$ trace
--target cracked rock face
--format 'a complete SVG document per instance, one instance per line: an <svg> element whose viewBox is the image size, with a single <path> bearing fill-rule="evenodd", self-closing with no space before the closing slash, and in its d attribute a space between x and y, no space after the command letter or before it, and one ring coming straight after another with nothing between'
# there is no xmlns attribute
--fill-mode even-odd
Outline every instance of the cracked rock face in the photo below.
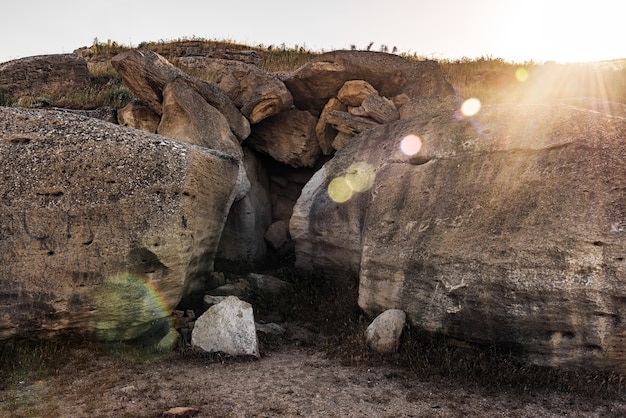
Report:
<svg viewBox="0 0 626 418"><path fill-rule="evenodd" d="M410 321L432 331L440 331L455 338L480 343L505 343L516 347L530 363L563 367L606 367L624 372L626 365L626 149L626 121L620 117L565 105L514 105L485 108L473 119L459 120L448 112L403 120L359 134L307 183L291 217L290 231L296 243L297 263L300 267L325 271L338 276L350 273L359 276L359 305L372 316L390 308L405 310ZM369 166L368 182L353 180L356 172ZM406 137L420 139L416 147L402 147Z"/></svg>
<svg viewBox="0 0 626 418"><path fill-rule="evenodd" d="M36 334L68 329L93 331L107 339L133 339L166 316L184 295L193 289L200 277L211 270L225 219L233 199L238 170L237 160L222 153L93 119L52 111L0 108L0 339L23 334Z"/></svg>

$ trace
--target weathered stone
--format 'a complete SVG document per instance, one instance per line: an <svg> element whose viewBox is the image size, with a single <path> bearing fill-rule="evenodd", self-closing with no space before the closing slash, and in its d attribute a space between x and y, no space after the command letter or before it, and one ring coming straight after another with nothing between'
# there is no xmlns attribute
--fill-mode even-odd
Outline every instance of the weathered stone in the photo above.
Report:
<svg viewBox="0 0 626 418"><path fill-rule="evenodd" d="M190 68L198 69L202 69L207 58L213 58L239 61L250 64L259 64L263 58L259 55L260 51L248 50L243 50L236 48L230 48L223 44L215 44L199 41L188 40L186 41L164 45L163 53L167 52L169 57L175 57L178 62ZM155 48L155 52L159 52L159 45L152 45L151 48Z"/></svg>
<svg viewBox="0 0 626 418"><path fill-rule="evenodd" d="M257 337L252 307L249 303L241 301L236 297L230 296L220 303L211 307L197 319L195 326L192 332L192 346L197 347L207 352L222 352L234 356L259 356Z"/></svg>
<svg viewBox="0 0 626 418"><path fill-rule="evenodd" d="M242 160L243 156L243 151L236 137L231 131L226 117L207 102L188 80L180 78L166 85L163 91L163 112L157 132L162 135L171 138L220 151L237 159L239 164L239 169L235 191L235 200L241 200L247 193L250 186Z"/></svg>
<svg viewBox="0 0 626 418"><path fill-rule="evenodd" d="M394 309L390 309L383 312L375 318L371 324L366 328L365 336L367 345L373 350L382 353L392 353L397 351L399 347L402 334L406 321L406 314L402 310Z"/></svg>
<svg viewBox="0 0 626 418"><path fill-rule="evenodd" d="M116 109L112 107L106 106L95 109L90 110L58 108L54 107L52 110L80 115L88 117L102 120L109 123L118 124L117 113Z"/></svg>
<svg viewBox="0 0 626 418"><path fill-rule="evenodd" d="M239 298L244 299L248 298L252 292L252 289L249 282L245 279L239 278L209 291L211 296L235 296Z"/></svg>
<svg viewBox="0 0 626 418"><path fill-rule="evenodd" d="M161 119L162 118L151 109L140 101L138 100L133 100L123 108L118 110L117 115L118 122L120 125L137 129L152 133L156 133Z"/></svg>
<svg viewBox="0 0 626 418"><path fill-rule="evenodd" d="M281 335L285 334L286 330L285 328L278 324L270 322L271 323L257 323L255 324L257 332L261 332L261 333L273 335Z"/></svg>
<svg viewBox="0 0 626 418"><path fill-rule="evenodd" d="M379 123L365 117L357 116L351 114L347 112L335 111L330 111L327 116L326 122L332 126L338 131L353 136L357 134L380 125Z"/></svg>
<svg viewBox="0 0 626 418"><path fill-rule="evenodd" d="M306 185L291 217L290 232L296 243L297 265L311 270L359 274L359 305L371 315L392 307L404 310L412 323L456 338L481 343L501 343L519 347L530 363L563 367L596 367L624 371L626 362L625 288L626 208L626 123L623 118L568 106L520 105L485 107L474 118L460 121L447 112L403 120L363 133L334 156ZM332 180L343 177L353 163L369 164L376 176L370 189L354 193L342 204L330 199L328 187ZM400 148L406 138L421 143L417 155L405 155Z"/></svg>
<svg viewBox="0 0 626 418"><path fill-rule="evenodd" d="M264 236L266 241L269 243L272 248L277 249L282 248L288 240L288 227L286 221L280 220L270 225L266 232Z"/></svg>
<svg viewBox="0 0 626 418"><path fill-rule="evenodd" d="M239 140L243 141L250 133L249 123L224 92L215 86L192 78L170 63L163 57L153 52L145 50L132 50L117 55L111 59L111 63L133 94L159 116L163 113L162 105L163 97L163 91L166 85L178 79L193 87L210 105L220 111L226 118L232 131Z"/></svg>
<svg viewBox="0 0 626 418"><path fill-rule="evenodd" d="M379 96L375 94L371 94L364 99L361 105L364 113L369 117L382 124L389 123L399 119L400 118L399 113L392 101L384 97Z"/></svg>
<svg viewBox="0 0 626 418"><path fill-rule="evenodd" d="M332 143L338 132L327 120L328 116L331 111L337 111L346 112L347 108L338 98L331 98L323 108L316 126L316 134L321 150L324 155L330 155L333 151Z"/></svg>
<svg viewBox="0 0 626 418"><path fill-rule="evenodd" d="M94 330L107 339L134 338L160 317L166 318L183 295L193 290L213 267L213 261L226 215L232 202L237 170L237 161L221 153L81 116L53 111L0 108L0 266L0 339L23 333L41 333L66 329Z"/></svg>
<svg viewBox="0 0 626 418"><path fill-rule="evenodd" d="M333 149L338 150L336 151L340 150L346 146L354 137L354 135L343 132L338 132L334 139L333 140L332 145Z"/></svg>
<svg viewBox="0 0 626 418"><path fill-rule="evenodd" d="M274 221L282 220L288 223L292 215L294 206L296 201L292 200L287 197L283 196L274 196L272 203L272 216Z"/></svg>
<svg viewBox="0 0 626 418"><path fill-rule="evenodd" d="M90 79L85 59L75 54L58 54L56 55L45 55L22 58L0 64L0 95L4 95L6 99L18 101L21 97L62 96L89 87Z"/></svg>
<svg viewBox="0 0 626 418"><path fill-rule="evenodd" d="M212 106L192 87L182 79L177 79L164 86L162 94L162 117L157 130L160 135L223 152L239 160L243 159L243 152L238 141L232 132L225 116Z"/></svg>
<svg viewBox="0 0 626 418"><path fill-rule="evenodd" d="M287 282L270 275L254 273L250 273L245 277L254 292L266 297L275 297L288 291L292 290L292 286Z"/></svg>
<svg viewBox="0 0 626 418"><path fill-rule="evenodd" d="M167 84L179 77L186 77L185 73L173 65L160 55L150 51L144 50L132 50L117 55L111 59L111 63L117 72L124 81L125 85L133 92L134 96L145 104L155 113L160 116L162 113L162 91Z"/></svg>
<svg viewBox="0 0 626 418"><path fill-rule="evenodd" d="M217 257L226 260L236 260L246 262L255 262L263 260L267 253L267 245L264 238L265 232L272 221L271 206L269 192L269 182L266 168L254 152L248 148L244 146L244 166L250 186L248 193L242 199L235 202L231 207L220 242Z"/></svg>
<svg viewBox="0 0 626 418"><path fill-rule="evenodd" d="M201 411L199 409L190 407L175 407L163 412L162 416L170 418L179 418L190 417L198 415Z"/></svg>
<svg viewBox="0 0 626 418"><path fill-rule="evenodd" d="M371 94L378 95L378 91L369 83L363 80L351 80L345 82L337 94L337 99L342 102L346 106L351 106L356 107L360 106L365 98Z"/></svg>
<svg viewBox="0 0 626 418"><path fill-rule="evenodd" d="M262 71L254 65L236 61L223 59L212 59L205 56L202 60L202 64L200 64L201 57L185 57L178 60L183 66L193 58L195 68L200 70L213 80L216 85L225 92L251 123L255 124L266 118L277 114L290 108L293 103L292 96L282 81L272 74Z"/></svg>
<svg viewBox="0 0 626 418"><path fill-rule="evenodd" d="M355 80L364 80L370 83L378 92L380 96L391 97L403 93L412 99L422 97L441 97L454 96L454 89L446 80L438 64L433 61L412 61L396 55L377 52L359 51L335 51L323 54L301 67L284 80L293 97L295 105L300 109L310 109L321 110L331 97L336 97L338 92L346 81Z"/></svg>
<svg viewBox="0 0 626 418"><path fill-rule="evenodd" d="M293 167L312 167L320 154L320 150L315 131L317 118L308 112L294 109L282 113L264 120L256 125L253 133L246 141L246 145L258 151L270 156L277 161L287 164Z"/></svg>

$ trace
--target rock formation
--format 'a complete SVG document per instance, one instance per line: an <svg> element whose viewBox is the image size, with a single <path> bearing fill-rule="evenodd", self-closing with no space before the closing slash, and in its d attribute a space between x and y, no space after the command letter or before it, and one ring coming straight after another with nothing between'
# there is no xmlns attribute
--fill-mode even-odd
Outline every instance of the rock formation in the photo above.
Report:
<svg viewBox="0 0 626 418"><path fill-rule="evenodd" d="M291 217L290 232L296 243L297 265L338 275L347 271L359 275L359 305L372 315L393 307L405 311L411 323L461 339L478 343L502 343L517 347L531 363L564 367L605 367L625 371L626 341L624 294L626 238L625 234L626 124L623 118L563 105L514 105L485 108L473 119L462 119L449 112L422 114L363 132L333 157L306 185ZM356 176L355 163L370 175Z"/></svg>
<svg viewBox="0 0 626 418"><path fill-rule="evenodd" d="M2 270L0 284L0 340L17 334L40 333L65 329L94 330L107 339L134 338L149 328L149 324L168 315L183 295L194 290L212 268L224 221L233 200L238 168L236 160L226 154L65 112L0 108L0 263Z"/></svg>
<svg viewBox="0 0 626 418"><path fill-rule="evenodd" d="M392 97L403 93L412 99L428 97L446 97L454 94L452 86L445 80L444 75L437 63L430 61L412 62L399 56L377 52L353 51L335 51L323 54L304 65L283 80L293 96L294 104L300 109L311 109L320 111L332 97L335 97L346 81L354 80L364 80L376 89L381 96Z"/></svg>
<svg viewBox="0 0 626 418"><path fill-rule="evenodd" d="M216 59L205 57L182 57L177 60L178 64L195 69L214 81L215 84L227 94L251 124L255 124L266 118L277 114L290 108L293 103L292 96L282 81L275 76L265 72L253 65L238 61L223 59Z"/></svg>
<svg viewBox="0 0 626 418"><path fill-rule="evenodd" d="M34 98L66 95L85 88L89 85L90 79L85 59L75 54L57 54L29 57L10 61L0 64L0 97L4 96L4 100L19 102L22 97Z"/></svg>
<svg viewBox="0 0 626 418"><path fill-rule="evenodd" d="M434 61L413 62L390 54L356 51L337 51L325 54L280 79L243 63L181 55L178 63L214 74L215 84L194 79L151 51L129 51L111 61L138 100L117 113L121 124L161 134L155 135L119 128L68 113L1 110L0 115L0 264L3 268L0 292L0 340L16 334L92 326L104 338L131 338L149 331L152 325L167 326L166 312L185 294L212 289L203 302L212 306L234 294L243 296L260 291L247 279L228 281L210 273L215 253L230 261L261 261L271 251L280 252L295 246L297 266L339 278L359 276L359 306L372 317L391 308L404 312L411 324L477 344L501 343L516 348L530 363L563 367L594 367L626 372L625 290L626 214L626 125L620 105L569 99L569 103L503 105L484 108L471 119L459 112L454 91ZM142 285L149 284L164 298L164 309ZM382 351L380 336L373 328L369 344Z"/></svg>

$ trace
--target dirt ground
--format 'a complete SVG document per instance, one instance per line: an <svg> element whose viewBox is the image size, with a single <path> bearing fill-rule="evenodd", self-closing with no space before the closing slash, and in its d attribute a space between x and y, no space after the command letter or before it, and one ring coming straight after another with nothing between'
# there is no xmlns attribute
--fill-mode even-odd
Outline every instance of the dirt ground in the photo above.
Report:
<svg viewBox="0 0 626 418"><path fill-rule="evenodd" d="M589 397L574 393L529 388L525 390L494 390L448 377L419 375L405 367L383 361L348 362L328 354L318 346L304 346L293 340L286 340L278 343L264 344L260 359L244 358L236 359L190 352L175 352L159 357L143 358L141 353L130 354L90 344L80 347L60 348L56 360L54 355L41 362L35 361L39 349L43 358L53 347L31 349L27 354L20 353L10 373L4 373L0 394L0 417L159 417L172 407L191 407L198 410L197 417L493 417L611 417L626 416L626 397Z"/></svg>

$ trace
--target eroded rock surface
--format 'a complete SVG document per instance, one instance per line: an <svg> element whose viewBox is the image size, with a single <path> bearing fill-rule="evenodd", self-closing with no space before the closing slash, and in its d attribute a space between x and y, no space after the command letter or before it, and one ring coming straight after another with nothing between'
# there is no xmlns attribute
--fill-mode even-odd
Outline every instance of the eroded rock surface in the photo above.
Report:
<svg viewBox="0 0 626 418"><path fill-rule="evenodd" d="M87 64L84 58L76 54L54 54L28 57L10 61L0 64L0 93L7 98L17 101L22 97L33 97L60 96L72 93L78 90L86 88L90 82Z"/></svg>
<svg viewBox="0 0 626 418"><path fill-rule="evenodd" d="M295 105L301 109L310 109L321 110L326 104L330 98L335 97L346 81L354 80L365 80L382 96L391 97L404 93L410 98L435 97L442 97L453 96L454 92L452 86L446 81L443 72L435 61L424 61L416 62L407 60L399 56L377 52L353 51L333 51L321 55L301 67L284 80L293 97Z"/></svg>
<svg viewBox="0 0 626 418"><path fill-rule="evenodd" d="M130 339L145 331L145 325L168 315L181 297L203 283L201 277L211 271L224 221L234 197L238 166L234 158L225 154L158 136L67 113L9 108L0 108L0 278L0 338L68 329L96 331L109 339ZM102 296L102 291L116 294L115 298Z"/></svg>
<svg viewBox="0 0 626 418"><path fill-rule="evenodd" d="M626 255L626 119L565 105L514 105L486 108L474 119L459 120L448 112L405 119L370 130L356 137L319 171L305 187L291 217L290 232L296 242L297 264L304 268L359 275L359 305L372 315L390 308L403 309L414 324L458 338L479 343L501 342L518 347L531 363L567 367L604 367L624 371L626 362L625 292ZM349 178L354 163L370 166L374 177L370 187L353 190L340 201L331 199L328 189L331 182L359 184L359 180ZM415 148L402 141L411 134L410 140L420 142ZM409 156L401 149L419 151Z"/></svg>

